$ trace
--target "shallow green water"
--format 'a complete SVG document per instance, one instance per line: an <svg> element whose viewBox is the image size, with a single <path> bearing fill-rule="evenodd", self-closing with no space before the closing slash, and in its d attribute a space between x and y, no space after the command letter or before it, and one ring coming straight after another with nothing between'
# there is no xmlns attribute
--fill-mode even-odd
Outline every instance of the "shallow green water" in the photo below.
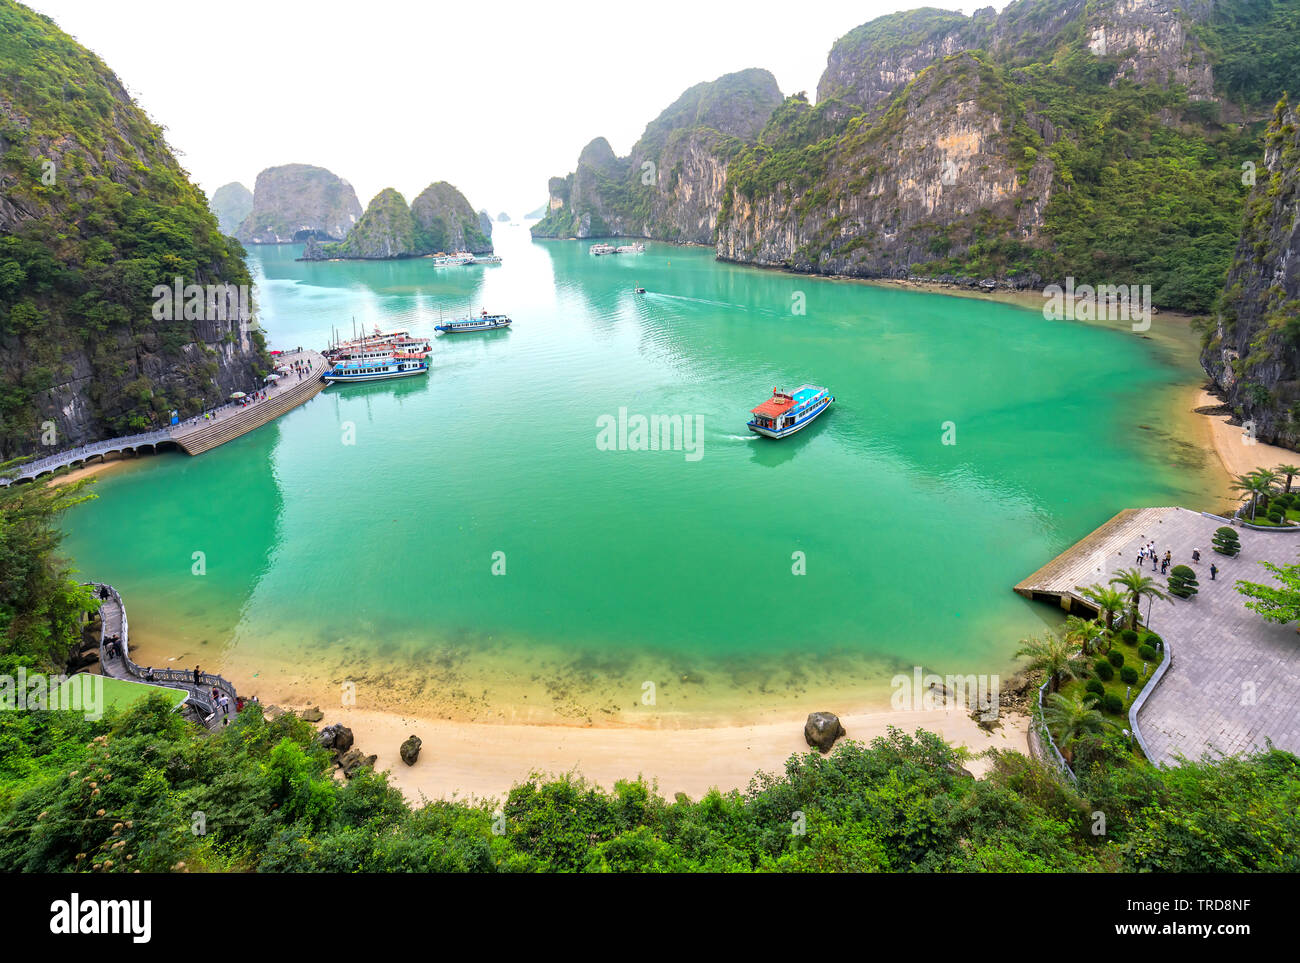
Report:
<svg viewBox="0 0 1300 963"><path fill-rule="evenodd" d="M839 666L855 681L919 664L935 671L1004 671L1020 636L1040 629L1051 611L1015 597L1010 586L1122 507L1193 502L1200 477L1174 467L1168 446L1138 426L1151 423L1172 385L1188 380L1144 340L1003 305L720 265L707 250L651 245L641 257L589 257L586 243L530 243L523 229L498 230L501 267L436 268L429 262L297 264L295 247L253 249L261 316L274 347L322 346L331 329L374 324L430 332L440 316L473 306L512 314L513 330L438 338L429 378L332 388L273 424L203 456L162 455L101 479L98 499L70 515L67 547L86 577L115 583L127 599L133 628L202 655L206 669L272 654L331 660L456 665L471 679L475 660L535 662L580 684L639 687L645 659L710 680L715 695L731 684L766 693L773 670ZM599 450L597 418L628 413L698 416L703 452ZM780 443L749 436L744 421L774 385L790 388L806 381L828 385L838 403L812 427ZM792 553L805 552L807 575L792 575ZM482 702L509 698L486 679ZM944 422L954 422L956 445L943 445ZM494 552L504 552L505 575L493 575ZM207 574L193 575L194 553L202 551ZM807 314L791 312L802 291Z"/></svg>

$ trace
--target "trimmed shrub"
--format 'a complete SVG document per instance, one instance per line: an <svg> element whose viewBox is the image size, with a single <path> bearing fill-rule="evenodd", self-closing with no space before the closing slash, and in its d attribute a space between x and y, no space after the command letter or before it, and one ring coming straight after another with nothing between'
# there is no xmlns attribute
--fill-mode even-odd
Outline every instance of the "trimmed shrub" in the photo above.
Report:
<svg viewBox="0 0 1300 963"><path fill-rule="evenodd" d="M1172 570L1168 579L1169 591L1177 597L1187 599L1198 593L1199 585L1195 572L1189 567L1184 565L1176 565Z"/></svg>
<svg viewBox="0 0 1300 963"><path fill-rule="evenodd" d="M1098 679L1094 678L1087 681L1085 688L1086 691L1100 698L1105 695L1105 688L1103 682Z"/></svg>
<svg viewBox="0 0 1300 963"><path fill-rule="evenodd" d="M1233 528L1225 526L1217 529L1212 539L1212 547L1218 554L1234 557L1240 553L1240 540L1238 534Z"/></svg>
<svg viewBox="0 0 1300 963"><path fill-rule="evenodd" d="M1097 677L1104 682L1113 679L1114 675L1114 668L1108 661L1102 660L1098 660L1094 666L1094 671Z"/></svg>
<svg viewBox="0 0 1300 963"><path fill-rule="evenodd" d="M1131 646L1136 644L1139 637L1137 632L1132 629L1124 629L1120 634L1121 640L1126 644Z"/></svg>
<svg viewBox="0 0 1300 963"><path fill-rule="evenodd" d="M1103 707L1106 712L1117 715L1123 714L1124 708L1124 704L1122 699L1119 695L1111 693L1105 696L1103 700Z"/></svg>
<svg viewBox="0 0 1300 963"><path fill-rule="evenodd" d="M1131 666L1123 666L1120 670L1120 677L1122 682L1131 685L1137 683L1139 676L1137 669Z"/></svg>
<svg viewBox="0 0 1300 963"><path fill-rule="evenodd" d="M1125 662L1125 658L1123 653L1117 650L1112 649L1108 654L1107 658L1112 666L1116 668L1123 666Z"/></svg>
<svg viewBox="0 0 1300 963"><path fill-rule="evenodd" d="M1163 640L1161 636L1153 632L1146 632L1141 639L1142 643L1161 649L1163 648Z"/></svg>
<svg viewBox="0 0 1300 963"><path fill-rule="evenodd" d="M1157 661L1157 653L1154 647L1145 643L1138 648L1138 655L1144 662L1153 662Z"/></svg>

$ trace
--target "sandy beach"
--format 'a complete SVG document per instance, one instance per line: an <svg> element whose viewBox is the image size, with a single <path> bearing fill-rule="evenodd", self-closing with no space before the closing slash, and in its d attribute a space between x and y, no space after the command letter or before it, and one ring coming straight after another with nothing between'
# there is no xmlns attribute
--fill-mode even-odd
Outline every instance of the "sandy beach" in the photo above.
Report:
<svg viewBox="0 0 1300 963"><path fill-rule="evenodd" d="M1291 450L1259 442L1249 443L1242 427L1229 424L1230 415L1225 414L1199 415L1199 421L1202 426L1206 446L1212 448L1230 481L1239 475L1260 469L1273 468L1281 464L1295 464L1300 454ZM1193 411L1201 408L1222 406L1222 402L1202 387L1196 393Z"/></svg>
<svg viewBox="0 0 1300 963"><path fill-rule="evenodd" d="M364 753L377 755L376 769L390 771L390 780L409 800L503 797L511 787L535 772L553 776L574 772L607 789L617 780L641 776L656 784L660 793L670 800L679 791L696 800L710 789L744 789L758 771L781 772L789 755L810 751L803 738L803 717L758 725L657 730L643 729L466 723L432 720L353 708L327 710L322 725L338 722L353 730L355 745ZM849 739L867 742L894 726L910 734L920 727L978 754L993 747L1027 753L1027 717L1003 712L1001 726L987 733L961 709L900 711L887 709L841 715ZM398 751L402 741L414 733L423 741L422 751L414 767L403 764ZM988 770L989 760L976 757L965 764L977 776Z"/></svg>

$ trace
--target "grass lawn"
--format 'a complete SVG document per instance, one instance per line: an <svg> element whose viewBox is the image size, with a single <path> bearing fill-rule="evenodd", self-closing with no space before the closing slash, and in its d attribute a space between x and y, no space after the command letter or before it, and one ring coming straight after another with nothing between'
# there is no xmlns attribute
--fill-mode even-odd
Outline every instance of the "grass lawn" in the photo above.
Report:
<svg viewBox="0 0 1300 963"><path fill-rule="evenodd" d="M64 705L81 704L69 700L80 691L84 700L86 691L83 687L89 684L94 685L87 680L96 680L102 684L102 708L124 708L152 693L161 693L172 703L173 707L179 707L188 695L184 690L93 675L86 673L81 673L71 677L62 683L58 691L60 699L64 699Z"/></svg>

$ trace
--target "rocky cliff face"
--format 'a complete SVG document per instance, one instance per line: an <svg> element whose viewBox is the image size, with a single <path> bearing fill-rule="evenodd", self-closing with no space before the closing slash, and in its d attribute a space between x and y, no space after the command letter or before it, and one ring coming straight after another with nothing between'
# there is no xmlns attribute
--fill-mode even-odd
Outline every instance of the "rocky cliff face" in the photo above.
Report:
<svg viewBox="0 0 1300 963"><path fill-rule="evenodd" d="M823 123L791 140L783 129L767 130L736 164L716 240L719 257L808 271L866 276L964 273L987 274L1021 283L1037 283L1050 272L1086 274L1094 266L1065 264L1044 254L1052 244L1052 202L1075 188L1075 149L1090 132L1062 129L1073 117L1064 104L1120 106L1128 84L1153 85L1170 93L1160 123L1181 127L1187 122L1183 102L1212 96L1213 79L1206 53L1189 31L1189 16L1208 14L1210 3L1163 0L1021 0L1002 11L980 10L972 17L929 9L890 15L859 27L835 44L819 87L819 106L807 114L819 121L838 110L848 121ZM1124 265L1125 281L1149 280L1131 276L1141 265ZM995 246L1005 253L992 259L978 254ZM1095 89L1103 81L1114 94Z"/></svg>
<svg viewBox="0 0 1300 963"><path fill-rule="evenodd" d="M858 119L845 135L829 139L825 150L794 177L785 177L781 149L761 156L732 180L717 239L717 253L724 259L826 273L886 276L905 272L910 264L932 258L938 247L971 243L977 217L1026 239L1032 236L1052 192L1052 161L1043 153L1022 175L1012 157L1004 121L1009 99L1005 84L987 62L972 54L960 54L922 72L882 121L869 125ZM780 122L787 131L817 122L822 111L794 100L782 108ZM778 124L773 123L769 142L779 144ZM970 223L970 231L958 233L952 225Z"/></svg>
<svg viewBox="0 0 1300 963"><path fill-rule="evenodd" d="M210 203L210 208L217 218L219 227L223 234L233 236L246 217L251 213L253 206L253 193L237 181L219 187L213 194Z"/></svg>
<svg viewBox="0 0 1300 963"><path fill-rule="evenodd" d="M252 289L240 245L222 235L202 193L189 180L166 145L163 134L133 102L109 67L45 18L9 0L0 0L0 305L0 455L34 454L164 424L171 409L189 414L235 390L258 386L268 360L254 318L244 321L233 310L223 319L204 304L186 307L161 301L154 289L175 284Z"/></svg>
<svg viewBox="0 0 1300 963"><path fill-rule="evenodd" d="M1258 171L1256 185L1247 205L1243 231L1214 327L1209 329L1201 363L1240 420L1253 424L1258 440L1300 449L1300 117L1285 101L1280 103L1268 132L1264 168Z"/></svg>
<svg viewBox="0 0 1300 963"><path fill-rule="evenodd" d="M290 164L264 170L258 175L255 186L253 208L237 230L236 237L243 243L266 244L300 242L312 237L324 240L342 240L363 213L355 192L349 183L326 169L303 164Z"/></svg>
<svg viewBox="0 0 1300 963"><path fill-rule="evenodd" d="M773 76L767 71L754 69L734 73L690 88L651 123L626 158L617 158L605 138L594 139L581 153L576 170L565 178L552 178L547 216L531 230L537 237L646 236L681 242L712 243L729 160L739 147L756 136L782 98Z"/></svg>
<svg viewBox="0 0 1300 963"><path fill-rule="evenodd" d="M415 243L418 253L434 253L466 250L476 254L489 253L493 250L490 238L490 230L484 231L478 215L461 192L448 182L435 182L424 189L410 205L415 225Z"/></svg>

